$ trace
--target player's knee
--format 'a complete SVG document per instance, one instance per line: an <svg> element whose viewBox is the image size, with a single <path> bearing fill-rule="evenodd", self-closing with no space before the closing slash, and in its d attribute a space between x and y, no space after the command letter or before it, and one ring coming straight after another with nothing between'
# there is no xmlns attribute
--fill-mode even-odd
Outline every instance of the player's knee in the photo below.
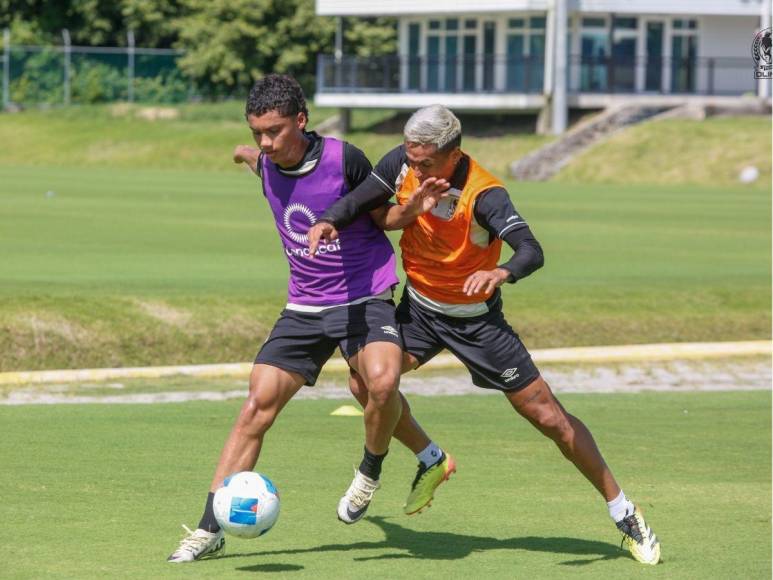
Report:
<svg viewBox="0 0 773 580"><path fill-rule="evenodd" d="M378 371L369 375L366 386L369 399L378 407L385 406L392 397L397 391L399 383L399 372L394 372L387 369L379 369Z"/></svg>
<svg viewBox="0 0 773 580"><path fill-rule="evenodd" d="M567 416L561 409L552 405L548 406L546 405L535 414L533 421L539 430L548 437L558 443L568 443L572 437L572 428Z"/></svg>

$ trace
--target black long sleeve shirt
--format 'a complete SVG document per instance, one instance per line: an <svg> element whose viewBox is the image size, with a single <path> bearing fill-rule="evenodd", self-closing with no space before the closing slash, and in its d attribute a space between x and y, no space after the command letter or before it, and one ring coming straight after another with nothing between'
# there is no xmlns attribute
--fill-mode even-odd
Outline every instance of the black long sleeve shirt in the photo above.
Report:
<svg viewBox="0 0 773 580"><path fill-rule="evenodd" d="M474 217L477 224L489 233L489 244L498 238L506 242L514 251L512 258L499 266L509 272L508 282L512 283L529 275L544 265L544 256L540 245L533 235L523 217L516 210L507 191L501 187L492 187L479 195L474 205ZM377 208L389 202L399 188L409 165L403 144L385 155L367 177L355 189L331 206L320 219L342 229L363 213ZM464 155L458 164L451 179L451 187L463 191L469 171L469 157Z"/></svg>

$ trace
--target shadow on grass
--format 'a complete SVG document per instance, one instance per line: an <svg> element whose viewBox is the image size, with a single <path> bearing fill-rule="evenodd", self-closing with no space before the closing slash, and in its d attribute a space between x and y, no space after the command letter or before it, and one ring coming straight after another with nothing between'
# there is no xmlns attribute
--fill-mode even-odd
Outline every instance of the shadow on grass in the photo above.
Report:
<svg viewBox="0 0 773 580"><path fill-rule="evenodd" d="M573 566L580 566L628 556L618 547L608 543L563 537L526 537L503 539L442 532L415 531L390 522L385 517L366 517L365 520L381 528L386 537L382 541L324 544L310 548L279 550L246 554L234 554L224 557L271 556L326 552L344 552L362 550L391 550L395 552L371 556L353 557L354 561L386 560L397 559L448 560L463 559L473 553L494 550L521 550L578 556L582 558L563 561L560 565ZM248 567L241 570L258 570L260 567Z"/></svg>
<svg viewBox="0 0 773 580"><path fill-rule="evenodd" d="M305 568L299 565L285 564L272 564L258 564L236 568L237 570L247 572L261 572L265 573L278 572L295 572L303 570Z"/></svg>

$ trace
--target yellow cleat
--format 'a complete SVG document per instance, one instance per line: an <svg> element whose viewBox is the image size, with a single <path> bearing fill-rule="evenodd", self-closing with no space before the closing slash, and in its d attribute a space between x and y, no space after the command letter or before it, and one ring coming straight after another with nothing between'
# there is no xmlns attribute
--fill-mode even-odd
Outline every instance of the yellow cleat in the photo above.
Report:
<svg viewBox="0 0 773 580"><path fill-rule="evenodd" d="M616 524L618 528L623 534L623 542L636 560L641 563L651 565L656 565L660 560L661 551L659 542L655 534L646 524L641 511L638 506L635 506L634 513L625 517L625 518Z"/></svg>
<svg viewBox="0 0 773 580"><path fill-rule="evenodd" d="M426 468L422 462L420 464L409 495L404 506L404 514L411 515L419 512L425 507L430 506L436 489L440 484L449 479L452 473L456 472L456 467L454 459L450 455L443 453L442 459L430 467Z"/></svg>

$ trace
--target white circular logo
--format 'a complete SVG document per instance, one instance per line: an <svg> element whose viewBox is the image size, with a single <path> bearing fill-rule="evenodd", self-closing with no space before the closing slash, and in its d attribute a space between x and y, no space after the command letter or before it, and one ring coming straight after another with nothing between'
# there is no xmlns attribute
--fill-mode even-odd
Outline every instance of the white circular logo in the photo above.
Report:
<svg viewBox="0 0 773 580"><path fill-rule="evenodd" d="M307 218L310 223L309 227L313 226L317 220L313 212L307 207L301 204L291 204L285 209L283 217L283 222L288 234L292 240L299 244L308 244L308 238L306 233L301 234L293 229L290 223L291 216L295 213L302 213Z"/></svg>

